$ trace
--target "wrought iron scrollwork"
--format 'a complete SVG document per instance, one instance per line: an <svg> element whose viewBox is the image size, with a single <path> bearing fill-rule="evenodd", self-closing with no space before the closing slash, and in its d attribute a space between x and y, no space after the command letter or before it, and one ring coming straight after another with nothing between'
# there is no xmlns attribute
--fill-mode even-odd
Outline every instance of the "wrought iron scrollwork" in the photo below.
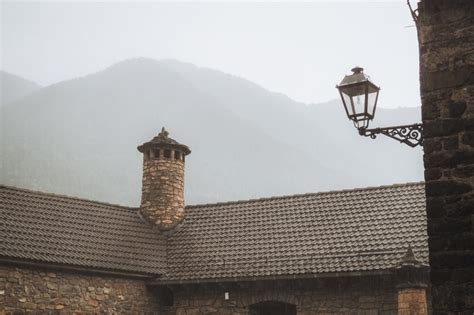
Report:
<svg viewBox="0 0 474 315"><path fill-rule="evenodd" d="M412 124L414 125L392 126L394 127L376 128L370 129L360 128L359 131L360 135L361 135L375 139L378 134L382 134L412 147L421 146L423 145L423 128L422 124Z"/></svg>

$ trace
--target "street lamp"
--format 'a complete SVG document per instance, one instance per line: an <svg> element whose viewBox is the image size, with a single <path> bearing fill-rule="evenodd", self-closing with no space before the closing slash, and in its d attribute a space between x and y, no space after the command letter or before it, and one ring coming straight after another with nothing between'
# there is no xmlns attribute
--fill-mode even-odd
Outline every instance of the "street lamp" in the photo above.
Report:
<svg viewBox="0 0 474 315"><path fill-rule="evenodd" d="M339 85L335 86L339 91L346 113L348 118L353 121L354 125L358 130L360 135L369 137L375 139L378 134L382 134L413 147L423 144L423 131L422 124L417 124L397 126L368 129L370 121L374 119L380 88L370 81L369 77L363 72L363 68L356 67L351 70L353 74L345 76Z"/></svg>

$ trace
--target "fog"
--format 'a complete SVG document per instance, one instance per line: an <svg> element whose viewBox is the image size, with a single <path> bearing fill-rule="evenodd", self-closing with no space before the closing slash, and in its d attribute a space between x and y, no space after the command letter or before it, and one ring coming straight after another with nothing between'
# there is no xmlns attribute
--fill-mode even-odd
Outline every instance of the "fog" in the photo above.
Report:
<svg viewBox="0 0 474 315"><path fill-rule="evenodd" d="M360 137L346 117L335 86L354 65L364 66L367 72L382 89L374 127L419 122L418 59L416 32L406 2L306 3L165 3L161 2L125 3L2 3L2 48L0 146L0 183L9 185L134 206L139 204L142 158L136 147L156 135L165 125L173 138L189 146L193 152L186 161L186 203L200 203L419 181L423 179L422 148L413 149L382 136L374 140Z"/></svg>
<svg viewBox="0 0 474 315"><path fill-rule="evenodd" d="M103 3L93 2L2 2L1 22L2 26L2 69L43 85L47 85L95 72L123 60L138 57L147 57L158 60L171 58L219 70L248 79L272 91L282 93L295 100L307 103L317 103L331 100L338 96L334 87L353 66L363 66L368 74L384 89L379 103L383 107L402 107L419 106L418 59L416 30L405 0L370 2L320 2L306 3L290 2L284 3L222 2L200 3L178 2L107 2Z"/></svg>

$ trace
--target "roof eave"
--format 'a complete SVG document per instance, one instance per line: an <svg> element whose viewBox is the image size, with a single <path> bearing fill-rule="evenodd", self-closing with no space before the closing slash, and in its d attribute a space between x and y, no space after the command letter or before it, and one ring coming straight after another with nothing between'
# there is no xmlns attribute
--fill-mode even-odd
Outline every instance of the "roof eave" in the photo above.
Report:
<svg viewBox="0 0 474 315"><path fill-rule="evenodd" d="M93 267L87 267L54 263L44 262L32 260L19 259L14 257L10 257L0 256L0 264L11 265L18 267L35 267L47 269L53 269L56 271L60 270L61 271L77 272L82 273L95 274L133 278L146 279L155 279L160 276L160 274L152 273L144 273L127 271L123 270L109 269L104 269Z"/></svg>
<svg viewBox="0 0 474 315"><path fill-rule="evenodd" d="M354 277L392 275L394 272L394 268L389 269L372 270L362 271L332 272L328 273L299 274L289 275L278 275L239 277L213 278L201 279L177 280L161 280L158 278L148 283L150 285L174 285L212 283L230 283L237 282L258 281L281 280L311 279L318 278Z"/></svg>

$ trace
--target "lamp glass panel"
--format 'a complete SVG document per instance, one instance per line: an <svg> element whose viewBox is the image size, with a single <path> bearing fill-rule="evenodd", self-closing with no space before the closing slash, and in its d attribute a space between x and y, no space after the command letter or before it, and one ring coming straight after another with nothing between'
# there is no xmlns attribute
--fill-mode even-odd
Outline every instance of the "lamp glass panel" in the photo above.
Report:
<svg viewBox="0 0 474 315"><path fill-rule="evenodd" d="M349 115L353 115L354 114L352 106L352 102L351 97L347 94L343 92L342 93L344 105L345 106L347 111Z"/></svg>
<svg viewBox="0 0 474 315"><path fill-rule="evenodd" d="M356 116L364 115L365 113L365 91L366 85L364 84L355 84L353 85L345 86L344 89L344 94L346 94L350 96L352 100L352 106L350 111L352 115L358 115Z"/></svg>
<svg viewBox="0 0 474 315"><path fill-rule="evenodd" d="M356 95L352 97L355 110L355 113L358 115L365 115L365 94L360 94L362 95Z"/></svg>
<svg viewBox="0 0 474 315"><path fill-rule="evenodd" d="M375 108L377 99L378 91L372 92L371 93L369 89L368 98L368 114L372 115L372 117L374 116L375 112Z"/></svg>

